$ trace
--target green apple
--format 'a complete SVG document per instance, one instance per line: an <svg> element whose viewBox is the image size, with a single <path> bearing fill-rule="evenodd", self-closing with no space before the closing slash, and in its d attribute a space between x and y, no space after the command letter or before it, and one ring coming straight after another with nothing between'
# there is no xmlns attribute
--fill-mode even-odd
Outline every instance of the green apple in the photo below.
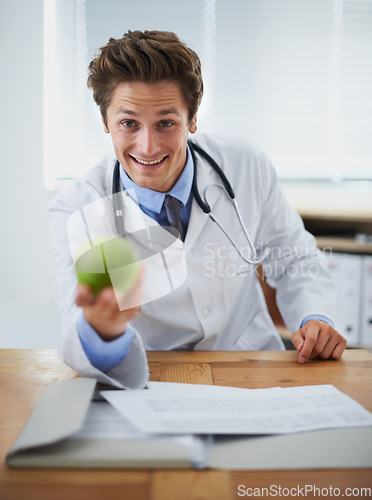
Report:
<svg viewBox="0 0 372 500"><path fill-rule="evenodd" d="M93 242L91 247L81 249L75 263L75 269L79 283L89 285L93 290L96 295L104 288L113 286L119 293L124 293L132 287L138 275L140 268L136 251L133 244L127 239L123 237L117 237L106 241Z"/></svg>

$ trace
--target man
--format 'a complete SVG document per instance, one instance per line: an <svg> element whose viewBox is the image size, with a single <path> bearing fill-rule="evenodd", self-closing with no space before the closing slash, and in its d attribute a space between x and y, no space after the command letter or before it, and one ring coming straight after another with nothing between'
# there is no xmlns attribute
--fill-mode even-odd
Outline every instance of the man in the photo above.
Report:
<svg viewBox="0 0 372 500"><path fill-rule="evenodd" d="M125 387L143 387L148 377L145 349L246 350L283 349L283 344L270 318L254 272L257 256L252 247L262 247L262 263L269 281L277 290L277 302L287 325L293 332L292 341L299 353L300 364L315 357L339 359L346 346L346 341L332 326L334 290L312 236L305 231L299 216L292 210L282 195L273 167L262 153L245 142L197 134L194 139L195 149L186 142L197 131L197 111L204 91L199 57L170 32L127 32L120 40L111 39L90 64L88 84L100 109L105 132L111 135L115 156L99 165L57 196L50 206L52 245L58 268L57 291L62 317L62 341L59 351L63 359L80 374ZM169 282L159 276L171 275L173 253L164 248L146 258L144 275L126 295L120 308L114 288L105 288L96 297L88 286L77 285L74 268L77 250L90 230L89 241L93 242L92 234L109 239L115 237L112 203L113 170L118 159L121 192L117 194L123 202L125 231L134 233L143 227L147 233L154 228L169 248L179 248L178 263L183 273L173 274ZM216 170L197 147L202 148L221 168L231 185L240 208L243 226ZM211 208L218 225L204 212L197 202L198 195L192 187L196 175L199 195ZM179 228L182 240L170 241L164 225ZM177 216L168 207L168 200L179 206ZM142 279L145 299L139 300Z"/></svg>

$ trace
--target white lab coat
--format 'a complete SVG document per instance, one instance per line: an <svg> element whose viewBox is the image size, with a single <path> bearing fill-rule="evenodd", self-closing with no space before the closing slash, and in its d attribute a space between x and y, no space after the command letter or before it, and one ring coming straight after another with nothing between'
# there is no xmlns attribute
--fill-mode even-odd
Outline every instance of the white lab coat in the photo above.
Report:
<svg viewBox="0 0 372 500"><path fill-rule="evenodd" d="M186 279L177 284L174 291L142 305L142 311L130 324L136 331L129 355L107 375L91 366L79 339L75 323L81 310L75 305L76 281L72 256L84 238L82 225L92 222L98 227L96 234L102 236L103 229L107 238L115 237L116 232L113 220L111 199L114 158L107 159L57 196L50 205L49 211L52 247L57 266L56 292L61 314L62 334L59 352L63 360L81 375L97 377L99 381L130 388L141 387L147 382L148 373L145 350L193 349L198 350L283 350L283 344L269 316L260 286L255 276L253 267L244 263L220 229L203 212L194 199L182 255L186 269ZM283 196L274 169L267 158L256 148L243 141L198 134L192 139L209 153L223 169L233 188L247 229L255 247L268 247L272 251L263 263L268 282L277 289L277 302L286 324L292 332L298 329L303 319L310 314L321 314L333 320L335 307L334 286L312 236L305 231L300 217L289 205ZM221 185L220 179L208 162L198 157L197 175L199 192L203 195L208 186L207 197L214 214L233 237L246 256L252 256L230 199L214 184ZM157 227L156 222L149 218L130 200L130 205L126 205L128 226L135 219ZM85 213L84 222L72 223L80 213L82 207Z"/></svg>

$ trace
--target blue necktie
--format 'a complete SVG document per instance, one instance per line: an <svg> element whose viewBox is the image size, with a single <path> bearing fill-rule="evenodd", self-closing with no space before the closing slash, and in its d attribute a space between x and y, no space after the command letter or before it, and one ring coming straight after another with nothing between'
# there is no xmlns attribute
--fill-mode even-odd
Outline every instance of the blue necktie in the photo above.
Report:
<svg viewBox="0 0 372 500"><path fill-rule="evenodd" d="M182 241L184 241L186 233L186 228L184 224L180 218L180 210L182 205L181 201L167 194L164 200L164 205L169 222L170 226L176 229L179 234Z"/></svg>

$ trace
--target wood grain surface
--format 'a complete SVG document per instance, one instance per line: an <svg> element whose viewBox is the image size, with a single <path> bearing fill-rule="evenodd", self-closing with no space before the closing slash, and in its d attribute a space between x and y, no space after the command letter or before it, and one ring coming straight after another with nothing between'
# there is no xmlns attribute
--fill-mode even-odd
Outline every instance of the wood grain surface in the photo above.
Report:
<svg viewBox="0 0 372 500"><path fill-rule="evenodd" d="M62 362L54 350L0 350L0 500L27 500L102 500L120 499L137 500L229 500L241 498L238 487L267 488L272 486L291 489L312 485L317 488L339 488L342 494L347 488L359 488L360 495L348 498L369 498L361 488L372 488L372 469L328 470L249 471L137 470L15 470L7 468L4 461L6 454L12 445L44 388L55 381L73 378L78 375ZM148 352L150 380L161 381L210 384L250 388L323 384L332 384L372 411L372 354L365 350L347 350L340 361L312 361L305 365L298 365L296 351L271 352ZM307 498L320 498L315 494L307 494ZM264 495L259 498L272 498Z"/></svg>

